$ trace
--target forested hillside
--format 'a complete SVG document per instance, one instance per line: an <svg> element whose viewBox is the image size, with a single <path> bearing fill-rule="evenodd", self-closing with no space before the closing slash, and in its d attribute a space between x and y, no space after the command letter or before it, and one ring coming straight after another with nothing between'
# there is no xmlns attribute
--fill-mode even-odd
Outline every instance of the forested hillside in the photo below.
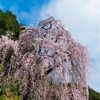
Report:
<svg viewBox="0 0 100 100"><path fill-rule="evenodd" d="M3 35L9 34L9 38L10 36L12 40L17 40L19 36L21 30L25 29L24 28L20 28L22 25L23 27L23 24L18 22L16 18L16 14L15 16L11 11L6 10L8 11L4 12L1 10L0 11L0 37ZM12 35L12 33L13 33L13 34Z"/></svg>
<svg viewBox="0 0 100 100"><path fill-rule="evenodd" d="M97 92L91 88L87 89L89 90L89 100L100 100L100 93L98 92Z"/></svg>

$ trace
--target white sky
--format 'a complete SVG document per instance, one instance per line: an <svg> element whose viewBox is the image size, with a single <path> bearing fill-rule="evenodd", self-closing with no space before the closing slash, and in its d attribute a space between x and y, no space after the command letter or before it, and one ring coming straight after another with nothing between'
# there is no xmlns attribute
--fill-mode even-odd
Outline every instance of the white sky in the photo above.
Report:
<svg viewBox="0 0 100 100"><path fill-rule="evenodd" d="M88 47L89 55L91 58L91 62L94 68L91 72L92 74L89 75L88 81L88 85L95 90L100 93L100 87L99 89L100 83L100 68L99 70L100 62L100 29L100 0L52 0L47 4L43 5L40 14L41 12L40 20L41 18L45 19L46 18L45 15L46 13L51 15L55 18L61 20L64 25L65 23L65 29L71 32L72 36L74 39L75 40L83 45Z"/></svg>

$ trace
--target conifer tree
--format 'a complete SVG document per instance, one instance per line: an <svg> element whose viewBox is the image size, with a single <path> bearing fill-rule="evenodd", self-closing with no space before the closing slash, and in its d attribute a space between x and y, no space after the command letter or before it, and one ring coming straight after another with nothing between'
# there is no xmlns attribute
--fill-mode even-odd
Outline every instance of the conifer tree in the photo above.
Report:
<svg viewBox="0 0 100 100"><path fill-rule="evenodd" d="M24 29L25 28L21 28L21 26L25 25L23 24L18 22L15 15L10 11L6 10L8 11L4 12L1 10L0 11L0 37L3 35L7 35L8 34L11 39L15 41L16 40L18 39L20 32L20 31Z"/></svg>

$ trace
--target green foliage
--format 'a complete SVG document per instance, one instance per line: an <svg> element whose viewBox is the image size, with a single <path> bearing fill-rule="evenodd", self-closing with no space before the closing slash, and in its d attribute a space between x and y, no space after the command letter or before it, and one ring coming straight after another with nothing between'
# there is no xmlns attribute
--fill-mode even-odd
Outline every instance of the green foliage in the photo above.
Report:
<svg viewBox="0 0 100 100"><path fill-rule="evenodd" d="M1 10L0 11L0 38L2 35L6 35L8 30L9 31L10 36L8 37L15 41L16 39L17 41L21 30L24 30L26 28L21 28L19 27L24 25L22 23L18 23L17 19L16 21L16 16L10 11L6 10L8 11L4 12ZM12 35L12 33L13 33L13 34Z"/></svg>
<svg viewBox="0 0 100 100"><path fill-rule="evenodd" d="M15 84L12 85L8 83L10 82L7 81L7 78L2 78L2 81L5 81L3 85L2 83L1 90L2 90L0 94L0 100L19 100L19 97L17 93L18 92L17 85L17 81L15 79ZM14 91L10 91L11 86L13 89L12 90Z"/></svg>
<svg viewBox="0 0 100 100"><path fill-rule="evenodd" d="M90 100L100 100L100 93L97 92L90 88L89 89L89 96Z"/></svg>
<svg viewBox="0 0 100 100"><path fill-rule="evenodd" d="M71 87L71 84L69 83L66 85L69 87Z"/></svg>
<svg viewBox="0 0 100 100"><path fill-rule="evenodd" d="M18 85L17 80L16 78L13 82L13 83L11 87L11 91L14 95L18 93L18 90L19 86Z"/></svg>
<svg viewBox="0 0 100 100"><path fill-rule="evenodd" d="M18 95L13 96L13 95L8 96L6 95L2 95L1 97L0 95L0 100L20 100L20 97L19 99Z"/></svg>

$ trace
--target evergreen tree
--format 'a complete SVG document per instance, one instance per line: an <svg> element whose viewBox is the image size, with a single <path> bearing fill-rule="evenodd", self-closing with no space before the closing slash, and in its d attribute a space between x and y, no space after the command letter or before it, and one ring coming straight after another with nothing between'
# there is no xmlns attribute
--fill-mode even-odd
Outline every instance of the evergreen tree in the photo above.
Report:
<svg viewBox="0 0 100 100"><path fill-rule="evenodd" d="M0 37L3 35L7 35L9 33L10 34L9 37L10 38L15 41L16 39L17 41L21 30L24 30L24 28L19 28L25 24L23 24L18 22L16 18L16 14L15 16L11 11L6 10L8 11L4 12L1 10L0 11Z"/></svg>

